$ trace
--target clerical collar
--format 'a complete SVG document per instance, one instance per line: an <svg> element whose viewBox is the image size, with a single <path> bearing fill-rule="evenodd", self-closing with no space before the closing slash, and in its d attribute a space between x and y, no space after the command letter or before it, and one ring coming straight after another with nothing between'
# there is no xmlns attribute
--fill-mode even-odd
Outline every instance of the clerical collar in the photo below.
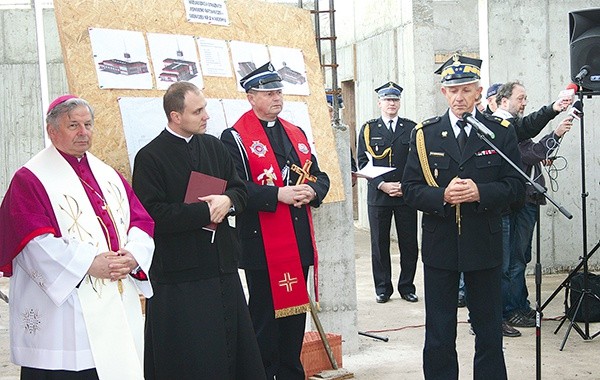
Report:
<svg viewBox="0 0 600 380"><path fill-rule="evenodd" d="M277 121L277 119L272 121L268 121L262 120L259 119L263 127L271 128L275 126Z"/></svg>
<svg viewBox="0 0 600 380"><path fill-rule="evenodd" d="M74 161L80 162L86 158L86 151L81 157L77 157L70 154L64 152L55 147L56 149L69 163L73 164L76 162Z"/></svg>
<svg viewBox="0 0 600 380"><path fill-rule="evenodd" d="M167 131L173 135L177 137L185 140L187 144L188 143L189 143L193 137L193 135L189 137L185 137L178 134L174 131L167 125L166 128Z"/></svg>

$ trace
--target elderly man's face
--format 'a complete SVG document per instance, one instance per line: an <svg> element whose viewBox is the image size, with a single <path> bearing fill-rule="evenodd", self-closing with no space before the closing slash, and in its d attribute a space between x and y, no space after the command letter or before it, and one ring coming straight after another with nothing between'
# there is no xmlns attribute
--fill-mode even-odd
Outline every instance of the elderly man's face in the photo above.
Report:
<svg viewBox="0 0 600 380"><path fill-rule="evenodd" d="M82 157L85 152L92 146L93 124L92 116L89 110L86 106L80 106L67 113L62 114L58 119L58 128L51 125L47 125L47 133L53 145L59 150L70 155L77 157Z"/></svg>
<svg viewBox="0 0 600 380"><path fill-rule="evenodd" d="M282 110L283 106L283 100L282 89L277 90L267 91L252 91L247 94L247 98L251 105L253 110L259 119L267 121L273 121Z"/></svg>
<svg viewBox="0 0 600 380"><path fill-rule="evenodd" d="M478 98L482 91L482 88L478 82L468 84L452 86L443 86L441 90L446 99L451 110L457 118L462 118L462 115L466 112L472 112Z"/></svg>

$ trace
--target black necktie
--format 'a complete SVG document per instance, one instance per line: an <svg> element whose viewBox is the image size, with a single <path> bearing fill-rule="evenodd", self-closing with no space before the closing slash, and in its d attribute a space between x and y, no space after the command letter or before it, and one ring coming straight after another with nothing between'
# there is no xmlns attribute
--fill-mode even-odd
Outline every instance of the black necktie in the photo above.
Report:
<svg viewBox="0 0 600 380"><path fill-rule="evenodd" d="M460 131L457 137L457 140L461 154L463 151L467 141L467 135L465 131L466 122L463 120L457 120L457 125L460 129Z"/></svg>
<svg viewBox="0 0 600 380"><path fill-rule="evenodd" d="M389 130L392 134L394 133L393 124L393 120L389 120Z"/></svg>

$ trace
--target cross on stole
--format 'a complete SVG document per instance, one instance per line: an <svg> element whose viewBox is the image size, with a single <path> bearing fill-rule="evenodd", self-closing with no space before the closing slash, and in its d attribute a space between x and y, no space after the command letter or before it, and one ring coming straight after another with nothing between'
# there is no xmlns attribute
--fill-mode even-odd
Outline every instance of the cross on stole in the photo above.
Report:
<svg viewBox="0 0 600 380"><path fill-rule="evenodd" d="M287 271L284 275L284 279L279 281L279 286L281 287L285 286L287 292L291 292L292 290L292 286L298 282L298 280L295 276L293 279Z"/></svg>
<svg viewBox="0 0 600 380"><path fill-rule="evenodd" d="M293 171L299 174L299 177L295 185L299 185L305 183L305 181L316 182L317 178L309 173L310 168L313 162L307 159L304 164L302 168L301 168L295 164L292 164L291 169Z"/></svg>

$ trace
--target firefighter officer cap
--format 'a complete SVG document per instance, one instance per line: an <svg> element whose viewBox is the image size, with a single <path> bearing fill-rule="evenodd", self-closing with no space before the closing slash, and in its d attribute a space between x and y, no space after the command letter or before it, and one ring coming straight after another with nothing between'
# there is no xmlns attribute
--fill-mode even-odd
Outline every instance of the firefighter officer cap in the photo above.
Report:
<svg viewBox="0 0 600 380"><path fill-rule="evenodd" d="M391 81L375 89L375 91L378 95L379 99L400 99L401 94L404 88Z"/></svg>
<svg viewBox="0 0 600 380"><path fill-rule="evenodd" d="M244 89L247 92L251 90L260 91L269 91L281 89L283 88L282 79L271 63L272 62L267 62L267 63L251 72L240 80L240 84Z"/></svg>
<svg viewBox="0 0 600 380"><path fill-rule="evenodd" d="M443 86L455 86L477 82L480 78L480 71L482 60L458 55L459 54L454 54L451 58L446 61L442 66L435 71L435 74L441 74L441 82Z"/></svg>

